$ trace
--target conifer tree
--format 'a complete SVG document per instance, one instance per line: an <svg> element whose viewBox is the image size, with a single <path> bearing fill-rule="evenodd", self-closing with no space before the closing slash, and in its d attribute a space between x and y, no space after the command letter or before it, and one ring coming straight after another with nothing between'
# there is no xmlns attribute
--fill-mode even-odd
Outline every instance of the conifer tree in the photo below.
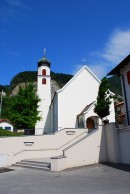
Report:
<svg viewBox="0 0 130 194"><path fill-rule="evenodd" d="M109 110L111 102L111 98L109 90L109 83L107 78L105 76L101 81L99 88L97 99L95 106L94 111L100 118L102 120L104 120L102 119L110 114L110 112Z"/></svg>

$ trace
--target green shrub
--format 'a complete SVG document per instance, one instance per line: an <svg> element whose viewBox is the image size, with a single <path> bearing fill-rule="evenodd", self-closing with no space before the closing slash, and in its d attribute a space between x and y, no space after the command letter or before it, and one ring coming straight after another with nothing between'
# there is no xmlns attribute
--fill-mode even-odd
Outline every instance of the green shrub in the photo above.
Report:
<svg viewBox="0 0 130 194"><path fill-rule="evenodd" d="M13 132L0 128L0 136L20 136L25 134L22 132Z"/></svg>

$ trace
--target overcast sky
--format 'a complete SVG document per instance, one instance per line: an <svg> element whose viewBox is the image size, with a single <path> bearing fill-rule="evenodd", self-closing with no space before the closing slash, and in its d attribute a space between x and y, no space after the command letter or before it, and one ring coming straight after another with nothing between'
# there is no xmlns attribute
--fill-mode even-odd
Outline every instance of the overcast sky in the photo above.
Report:
<svg viewBox="0 0 130 194"><path fill-rule="evenodd" d="M85 64L91 69L96 76L100 79L104 76L130 53L130 0L59 0L0 0L0 79L0 84L5 85L10 84L11 79L18 73L24 71L37 71L37 62L43 55L43 49L46 48L47 52L46 57L52 62L51 67L51 71L62 73L74 74Z"/></svg>

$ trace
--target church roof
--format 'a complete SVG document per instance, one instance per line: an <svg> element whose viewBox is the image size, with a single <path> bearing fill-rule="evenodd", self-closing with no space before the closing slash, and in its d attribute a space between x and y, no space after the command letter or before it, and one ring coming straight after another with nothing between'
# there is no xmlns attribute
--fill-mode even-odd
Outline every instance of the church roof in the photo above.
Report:
<svg viewBox="0 0 130 194"><path fill-rule="evenodd" d="M112 75L119 74L120 73L120 69L124 67L124 66L128 64L129 61L130 63L130 55L128 55L125 59L118 64L114 69L110 71L107 75Z"/></svg>
<svg viewBox="0 0 130 194"><path fill-rule="evenodd" d="M85 69L91 74L96 81L100 84L101 81L97 78L89 68L85 65L86 66L84 66L80 69L81 70L77 72L77 74L72 77L62 88L56 91L50 105L51 106L53 102L56 95L58 95L58 93L60 93L62 91L75 79L81 72L82 71Z"/></svg>
<svg viewBox="0 0 130 194"><path fill-rule="evenodd" d="M94 100L93 102L89 104L82 110L80 114L77 115L79 116L88 111L95 102Z"/></svg>
<svg viewBox="0 0 130 194"><path fill-rule="evenodd" d="M57 91L57 93L61 92L61 91L65 89L63 88L65 88L78 76L83 69L85 69L92 75L95 80L99 83L102 82L95 76L97 75L94 75L92 71L85 65L86 66L84 66L79 70L81 71L77 71L79 72L71 78L62 88Z"/></svg>
<svg viewBox="0 0 130 194"><path fill-rule="evenodd" d="M51 62L45 57L41 58L38 62L38 67L43 66L48 66L50 69Z"/></svg>

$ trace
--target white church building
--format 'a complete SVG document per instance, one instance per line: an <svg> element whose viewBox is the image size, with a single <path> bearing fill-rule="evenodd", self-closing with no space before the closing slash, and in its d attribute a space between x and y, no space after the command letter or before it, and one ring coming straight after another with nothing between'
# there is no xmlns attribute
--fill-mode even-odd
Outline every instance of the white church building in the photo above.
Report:
<svg viewBox="0 0 130 194"><path fill-rule="evenodd" d="M97 115L94 111L94 105L98 94L99 84L100 86L100 81L86 65L62 88L55 92L54 98L51 98L51 81L50 70L51 62L45 57L41 58L38 62L37 94L41 100L39 104L39 115L41 116L41 120L36 123L35 130L35 135L39 135L53 133L57 131L61 130L65 128L81 128L96 129L101 122L101 121ZM110 108L110 115L106 118L111 122L115 122L114 102L112 101Z"/></svg>
<svg viewBox="0 0 130 194"><path fill-rule="evenodd" d="M109 124L102 125L101 121L98 116L94 112L94 107L98 92L100 81L90 70L86 65L62 88L55 92L53 99L51 96L51 92L50 61L44 57L38 61L38 79L37 92L41 100L39 104L39 115L41 116L41 120L36 123L35 136L9 137L1 138L0 155L0 167L6 167L14 164L18 166L41 169L45 169L53 171L60 171L64 169L94 164L104 162L130 164L130 141L130 125L119 127L115 124L115 119L114 104L113 99L110 108L110 115L103 119L109 119ZM115 74L120 73L123 75L126 92L126 100L129 101L130 69L130 56L129 56L121 62L116 68L112 70L109 74ZM130 109L128 105L128 114Z"/></svg>

